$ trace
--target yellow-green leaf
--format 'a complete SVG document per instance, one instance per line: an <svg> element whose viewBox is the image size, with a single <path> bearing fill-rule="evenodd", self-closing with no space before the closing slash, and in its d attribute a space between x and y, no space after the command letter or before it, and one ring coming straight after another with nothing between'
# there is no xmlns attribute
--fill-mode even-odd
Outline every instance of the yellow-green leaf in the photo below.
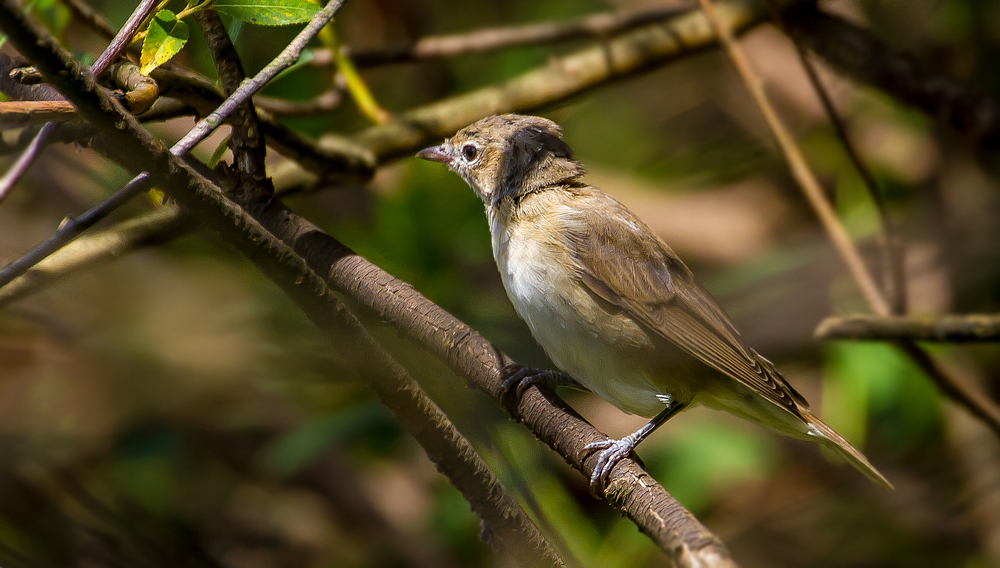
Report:
<svg viewBox="0 0 1000 568"><path fill-rule="evenodd" d="M160 10L150 23L142 47L140 61L140 70L143 75L148 75L151 71L169 60L181 50L188 40L189 34L186 23L178 19L174 13L168 10Z"/></svg>
<svg viewBox="0 0 1000 568"><path fill-rule="evenodd" d="M211 6L220 13L226 14L238 20L260 25L267 25L271 26L292 24L305 22L311 19L321 8L317 1L309 0L216 0Z"/></svg>

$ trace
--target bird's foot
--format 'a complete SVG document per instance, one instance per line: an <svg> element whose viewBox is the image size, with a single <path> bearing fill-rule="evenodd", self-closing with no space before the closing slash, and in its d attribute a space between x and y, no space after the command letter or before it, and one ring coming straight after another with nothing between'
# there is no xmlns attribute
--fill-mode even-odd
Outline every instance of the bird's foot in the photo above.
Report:
<svg viewBox="0 0 1000 568"><path fill-rule="evenodd" d="M545 385L551 387L562 385L579 386L577 382L568 375L562 372L554 370L544 370L516 364L506 365L501 371L502 385L501 396L505 399L517 395L511 402L516 402L521 399L526 389L534 385Z"/></svg>
<svg viewBox="0 0 1000 568"><path fill-rule="evenodd" d="M600 498L604 493L610 474L617 464L631 454L642 438L635 433L620 439L609 439L588 444L579 453L579 457L582 462L594 452L600 451L590 479L590 492L596 498ZM634 456L637 461L639 456Z"/></svg>

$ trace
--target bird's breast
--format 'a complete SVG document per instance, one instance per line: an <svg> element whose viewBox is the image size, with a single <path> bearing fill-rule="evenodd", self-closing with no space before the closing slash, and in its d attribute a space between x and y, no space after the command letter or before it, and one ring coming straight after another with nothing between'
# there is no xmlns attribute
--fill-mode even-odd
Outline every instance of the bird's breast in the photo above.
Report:
<svg viewBox="0 0 1000 568"><path fill-rule="evenodd" d="M663 408L656 396L664 391L657 383L656 372L646 363L651 358L653 347L650 338L638 325L621 311L609 309L590 294L577 277L571 252L559 238L558 227L547 226L544 220L510 226L491 219L495 259L507 294L519 316L527 323L534 337L556 365L585 386L621 408L637 414L650 415Z"/></svg>

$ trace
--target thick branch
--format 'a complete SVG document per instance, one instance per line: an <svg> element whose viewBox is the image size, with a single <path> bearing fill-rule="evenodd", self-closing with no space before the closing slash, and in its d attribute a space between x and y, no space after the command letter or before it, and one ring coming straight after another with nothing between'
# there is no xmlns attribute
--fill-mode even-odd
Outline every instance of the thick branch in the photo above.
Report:
<svg viewBox="0 0 1000 568"><path fill-rule="evenodd" d="M49 40L39 41L38 34L24 21L17 8L8 0L0 6L0 23L16 22L8 28L12 42L29 56L79 108L81 113L116 142L122 153L117 159L134 170L146 169L201 226L211 228L247 255L290 291L318 291L326 285L315 278L317 267L326 280L397 327L400 331L447 362L455 370L499 401L501 392L499 369L508 359L472 330L406 285L366 261L275 202L260 213L269 228L280 232L308 257L308 265L254 220L205 182L204 178L173 157L85 73ZM683 566L732 566L723 544L695 520L632 460L624 460L613 472L606 497L632 519ZM586 443L606 438L556 398L531 389L514 411L532 430L577 468L590 470L576 458Z"/></svg>
<svg viewBox="0 0 1000 568"><path fill-rule="evenodd" d="M815 330L815 338L825 340L864 340L887 341L903 339L915 341L950 342L954 343L975 342L991 342L1000 341L1000 315L990 314L973 314L918 317L914 316L892 316L886 317L862 315L825 318Z"/></svg>
<svg viewBox="0 0 1000 568"><path fill-rule="evenodd" d="M74 105L67 101L7 101L0 103L0 125L13 126L32 124L41 124L49 122L62 122L75 120L79 119Z"/></svg>

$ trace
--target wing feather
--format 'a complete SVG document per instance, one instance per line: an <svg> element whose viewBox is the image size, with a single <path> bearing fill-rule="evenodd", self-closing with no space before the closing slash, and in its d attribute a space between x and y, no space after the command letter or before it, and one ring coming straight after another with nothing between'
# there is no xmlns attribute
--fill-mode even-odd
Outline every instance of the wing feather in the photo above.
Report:
<svg viewBox="0 0 1000 568"><path fill-rule="evenodd" d="M738 381L771 402L799 416L799 408L808 408L805 399L791 387L770 363L747 345L719 304L697 281L691 272L666 244L627 209L611 197L596 192L585 197L588 202L581 207L568 208L564 220L579 279L596 295L624 312L650 330L716 370Z"/></svg>

